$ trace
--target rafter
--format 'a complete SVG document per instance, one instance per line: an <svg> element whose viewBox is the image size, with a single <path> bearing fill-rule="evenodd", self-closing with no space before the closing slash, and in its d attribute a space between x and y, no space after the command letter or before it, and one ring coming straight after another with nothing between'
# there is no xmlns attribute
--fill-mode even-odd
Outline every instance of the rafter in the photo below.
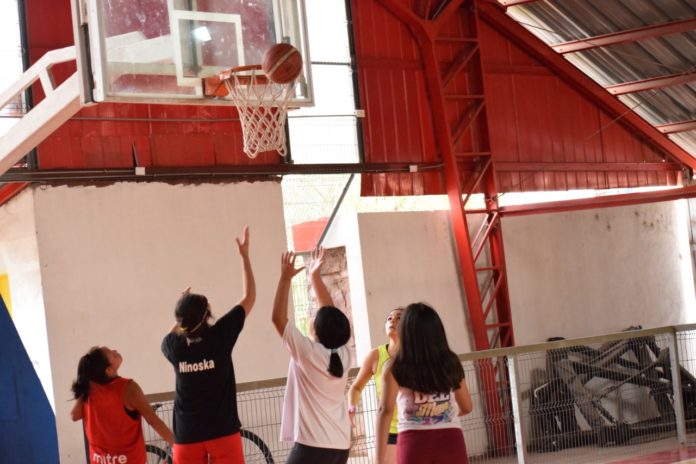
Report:
<svg viewBox="0 0 696 464"><path fill-rule="evenodd" d="M688 32L696 29L696 18L689 19L642 27L572 41L550 45L557 52L563 54L576 52L584 50L630 42L639 41L671 34Z"/></svg>
<svg viewBox="0 0 696 464"><path fill-rule="evenodd" d="M521 5L527 4L534 3L538 2L540 0L498 0L500 4L506 7L516 6Z"/></svg>
<svg viewBox="0 0 696 464"><path fill-rule="evenodd" d="M684 73L658 77L647 79L628 82L613 85L605 87L607 91L614 95L621 95L640 92L648 90L656 89L684 84L689 82L696 81L696 72Z"/></svg>
<svg viewBox="0 0 696 464"><path fill-rule="evenodd" d="M518 216L534 214L574 211L610 207L625 206L675 200L696 197L696 186L685 187L635 193L603 196L573 200L568 200L544 203L500 207L499 211L502 217Z"/></svg>
<svg viewBox="0 0 696 464"><path fill-rule="evenodd" d="M676 122L667 124L657 125L655 126L658 130L664 134L671 134L676 133L696 130L696 119L692 119L694 120L689 120Z"/></svg>
<svg viewBox="0 0 696 464"><path fill-rule="evenodd" d="M556 162L496 162L495 167L496 171L501 172L633 172L678 171L682 168L677 163L669 162L624 163L603 163L581 162L564 163Z"/></svg>
<svg viewBox="0 0 696 464"><path fill-rule="evenodd" d="M683 149L667 138L637 114L632 111L627 111L628 107L615 98L557 53L504 13L501 8L486 2L480 2L478 11L481 18L527 51L535 58L550 68L574 88L587 97L610 116L620 118L621 123L640 136L660 153L692 168L696 168L696 159Z"/></svg>

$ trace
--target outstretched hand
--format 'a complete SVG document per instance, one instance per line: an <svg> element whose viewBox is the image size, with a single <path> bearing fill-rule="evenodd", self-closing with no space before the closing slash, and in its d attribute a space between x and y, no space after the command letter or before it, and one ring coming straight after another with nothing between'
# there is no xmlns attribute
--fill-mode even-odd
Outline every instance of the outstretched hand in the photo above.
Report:
<svg viewBox="0 0 696 464"><path fill-rule="evenodd" d="M249 227L245 225L242 235L242 239L238 238L235 239L236 241L239 254L243 257L248 257L249 249Z"/></svg>
<svg viewBox="0 0 696 464"><path fill-rule="evenodd" d="M310 260L309 269L310 274L315 274L320 271L321 268L324 263L324 247L319 247L312 251Z"/></svg>
<svg viewBox="0 0 696 464"><path fill-rule="evenodd" d="M283 253L281 259L281 277L287 279L291 279L300 272L306 268L304 266L297 268L295 265L296 256L294 252L289 251Z"/></svg>

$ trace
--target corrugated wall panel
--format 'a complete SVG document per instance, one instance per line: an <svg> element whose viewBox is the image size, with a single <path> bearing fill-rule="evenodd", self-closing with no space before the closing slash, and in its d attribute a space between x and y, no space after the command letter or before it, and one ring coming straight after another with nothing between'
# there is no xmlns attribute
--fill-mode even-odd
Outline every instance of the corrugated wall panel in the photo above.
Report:
<svg viewBox="0 0 696 464"><path fill-rule="evenodd" d="M439 157L436 152L429 101L426 92L419 52L409 30L376 2L352 1L354 30L361 95L361 106L367 115L362 121L364 133L364 145L366 161L371 163L408 162L414 163L436 161ZM402 174L362 175L362 190L369 195L407 195L440 193L442 189L440 173L419 173L414 175Z"/></svg>
<svg viewBox="0 0 696 464"><path fill-rule="evenodd" d="M580 188L622 188L648 185L651 179L662 185L673 185L678 182L678 174L661 170L659 177L650 171L631 170L601 171L597 170L557 172L553 163L660 163L664 159L637 135L627 130L618 119L611 119L593 103L564 81L550 73L524 51L485 25L481 30L481 44L486 74L486 90L492 150L495 162L541 163L547 166L531 172L507 172L499 176L500 191L533 190L562 190Z"/></svg>
<svg viewBox="0 0 696 464"><path fill-rule="evenodd" d="M526 50L520 48L482 21L479 40L484 69L486 110L488 114L491 150L498 174L499 191L525 191L614 188L653 185L674 185L680 182L679 166L671 163L662 169L663 156L644 141L641 135L627 129L620 121L611 119L597 104L539 62ZM362 122L366 137L365 154L367 162L428 161L438 160L431 119L428 95L422 81L421 59L413 38L405 27L376 1L353 1L354 29L362 104L367 114ZM405 174L363 175L363 195L413 195L420 179ZM439 41L436 49L444 70L455 59L457 48L453 45L467 35L464 22L449 21L437 36L448 39ZM481 131L471 130L455 148L455 152L475 151L481 144ZM466 93L470 76L460 72L447 88L447 93ZM424 192L444 193L440 183L424 181ZM418 107L421 123L417 128L408 110ZM465 102L449 105L460 110ZM622 163L612 170L606 164ZM413 178L412 184L403 180L404 176ZM647 163L644 171L638 163ZM561 162L567 169L558 168Z"/></svg>

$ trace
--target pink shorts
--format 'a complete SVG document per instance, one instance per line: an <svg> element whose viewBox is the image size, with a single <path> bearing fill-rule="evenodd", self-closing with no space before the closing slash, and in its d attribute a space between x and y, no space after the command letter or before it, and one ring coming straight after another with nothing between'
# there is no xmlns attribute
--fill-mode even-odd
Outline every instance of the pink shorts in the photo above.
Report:
<svg viewBox="0 0 696 464"><path fill-rule="evenodd" d="M208 463L208 457L211 464L244 464L244 457L240 433L234 434L210 440L187 444L174 444L174 462L177 464L199 464Z"/></svg>

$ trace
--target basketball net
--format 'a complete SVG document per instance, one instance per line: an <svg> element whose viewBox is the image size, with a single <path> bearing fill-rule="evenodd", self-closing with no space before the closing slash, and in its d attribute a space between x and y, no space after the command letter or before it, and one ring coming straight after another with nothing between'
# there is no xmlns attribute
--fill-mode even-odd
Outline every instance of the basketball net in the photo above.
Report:
<svg viewBox="0 0 696 464"><path fill-rule="evenodd" d="M268 151L277 151L283 158L287 153L286 132L285 127L289 101L294 92L294 81L287 84L280 84L270 81L263 72L260 65L251 65L231 69L223 81L229 92L231 98L238 110L242 126L244 151L250 158L254 158L260 153Z"/></svg>

